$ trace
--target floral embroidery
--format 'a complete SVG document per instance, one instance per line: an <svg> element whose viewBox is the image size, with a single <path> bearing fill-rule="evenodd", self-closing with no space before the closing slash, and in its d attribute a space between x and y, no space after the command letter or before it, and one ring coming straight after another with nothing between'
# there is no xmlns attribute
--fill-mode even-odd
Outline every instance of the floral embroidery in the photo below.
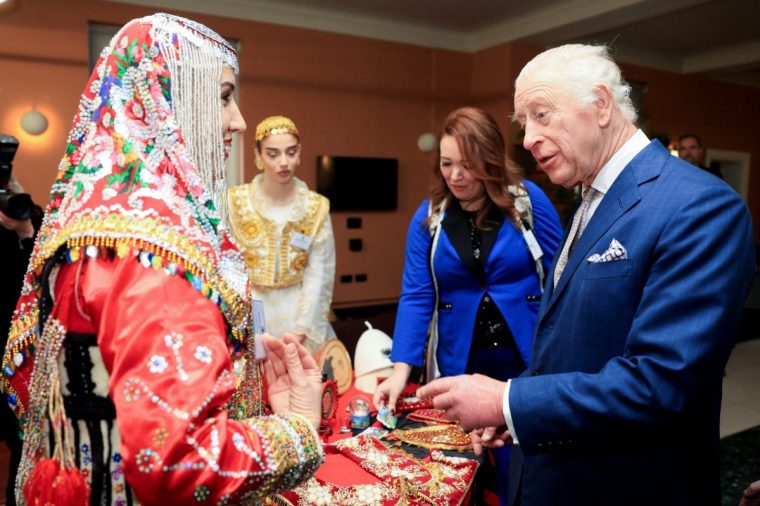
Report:
<svg viewBox="0 0 760 506"><path fill-rule="evenodd" d="M171 332L164 337L165 345L173 349L179 349L182 345L182 335L175 332Z"/></svg>
<svg viewBox="0 0 760 506"><path fill-rule="evenodd" d="M374 485L358 485L355 489L357 498L360 504L382 504L384 497L384 492Z"/></svg>
<svg viewBox="0 0 760 506"><path fill-rule="evenodd" d="M210 493L209 488L204 485L200 485L195 488L193 495L196 501L200 502L205 501L209 497Z"/></svg>
<svg viewBox="0 0 760 506"><path fill-rule="evenodd" d="M132 378L126 381L123 390L124 397L127 402L139 401L141 392L141 388L139 384L139 380Z"/></svg>
<svg viewBox="0 0 760 506"><path fill-rule="evenodd" d="M167 369L168 365L166 358L161 355L155 354L150 358L148 364L148 368L151 373L156 374L163 373Z"/></svg>
<svg viewBox="0 0 760 506"><path fill-rule="evenodd" d="M196 349L194 356L197 360L205 364L210 364L212 359L212 354L210 349L206 346L198 345Z"/></svg>
<svg viewBox="0 0 760 506"><path fill-rule="evenodd" d="M306 494L306 497L309 503L316 506L330 506L333 502L333 498L330 492L330 488L326 486L322 486L316 485L316 486L309 488Z"/></svg>
<svg viewBox="0 0 760 506"><path fill-rule="evenodd" d="M179 375L179 379L184 382L189 381L189 376L184 369L183 362L180 353L180 349L184 346L183 341L184 339L182 335L176 332L171 332L165 336L164 340L167 347L171 349L174 356L175 363L175 367ZM161 257L154 256L154 259Z"/></svg>
<svg viewBox="0 0 760 506"><path fill-rule="evenodd" d="M135 458L136 463L138 470L144 473L148 473L152 472L156 465L160 464L160 458L158 454L154 451L148 448L147 449L143 449L138 452Z"/></svg>
<svg viewBox="0 0 760 506"><path fill-rule="evenodd" d="M153 443L160 447L165 446L169 433L167 429L162 427L155 430L152 439Z"/></svg>
<svg viewBox="0 0 760 506"><path fill-rule="evenodd" d="M445 456L439 450L431 450L430 459L421 460L412 458L402 450L387 447L377 439L359 435L327 446L340 452L380 479L379 483L348 486L338 486L313 478L304 484L291 491L282 493L280 497L291 504L342 504L360 506L392 504L453 506L460 504L475 474L477 462L469 459Z"/></svg>
<svg viewBox="0 0 760 506"><path fill-rule="evenodd" d="M91 463L90 448L88 444L85 443L80 446L81 456L81 460L83 465L88 465Z"/></svg>

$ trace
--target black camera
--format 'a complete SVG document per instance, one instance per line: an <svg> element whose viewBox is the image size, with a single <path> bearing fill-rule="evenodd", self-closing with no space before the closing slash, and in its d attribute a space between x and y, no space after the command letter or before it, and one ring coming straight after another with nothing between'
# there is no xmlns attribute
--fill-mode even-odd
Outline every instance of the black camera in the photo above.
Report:
<svg viewBox="0 0 760 506"><path fill-rule="evenodd" d="M18 148L19 142L15 137L8 135L0 135L0 211L11 218L18 220L26 220L30 218L32 213L33 203L30 195L25 193L16 193L9 188L9 184L12 171L12 162Z"/></svg>

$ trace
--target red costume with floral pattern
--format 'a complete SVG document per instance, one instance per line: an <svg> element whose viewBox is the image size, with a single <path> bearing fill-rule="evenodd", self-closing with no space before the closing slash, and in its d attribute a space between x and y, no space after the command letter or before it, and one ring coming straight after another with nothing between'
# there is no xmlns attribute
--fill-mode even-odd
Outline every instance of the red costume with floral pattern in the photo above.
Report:
<svg viewBox="0 0 760 506"><path fill-rule="evenodd" d="M127 24L102 54L85 91L34 250L3 360L4 389L24 427L24 454L17 484L17 498L40 460L50 455L68 455L90 482L92 504L179 504L190 502L233 504L290 488L309 478L324 457L312 423L297 415L261 416L261 372L248 341L250 318L246 269L222 226L215 180L208 181L223 165L219 84L223 65L238 70L234 52L226 41L200 24L159 13Z"/></svg>

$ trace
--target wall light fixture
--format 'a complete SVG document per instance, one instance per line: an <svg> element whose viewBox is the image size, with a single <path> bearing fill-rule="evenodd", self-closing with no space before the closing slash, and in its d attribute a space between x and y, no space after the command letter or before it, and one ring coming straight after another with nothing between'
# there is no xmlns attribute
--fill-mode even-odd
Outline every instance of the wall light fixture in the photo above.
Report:
<svg viewBox="0 0 760 506"><path fill-rule="evenodd" d="M21 128L27 133L31 135L39 135L45 132L48 127L48 120L46 116L33 108L22 115L20 121Z"/></svg>

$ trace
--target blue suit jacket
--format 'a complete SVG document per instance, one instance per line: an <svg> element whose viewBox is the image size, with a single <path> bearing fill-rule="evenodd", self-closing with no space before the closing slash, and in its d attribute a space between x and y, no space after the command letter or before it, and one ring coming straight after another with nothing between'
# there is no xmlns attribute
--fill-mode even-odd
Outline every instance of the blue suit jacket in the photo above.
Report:
<svg viewBox="0 0 760 506"><path fill-rule="evenodd" d="M456 375L464 372L467 364L478 305L486 290L490 294L510 327L525 364L529 362L533 336L541 292L535 266L521 233L509 220L505 220L499 230L485 264L485 277L481 280L465 265L447 233L445 223L440 235L434 262L439 289L439 328L438 363L442 376ZM425 342L435 300L435 292L429 268L429 256L432 239L426 221L428 214L428 200L421 204L410 223L407 239L402 290L393 337L392 360L419 366L423 364ZM533 208L535 235L544 253L544 264L546 273L561 236L561 228L556 211L543 192L533 183L525 181Z"/></svg>
<svg viewBox="0 0 760 506"><path fill-rule="evenodd" d="M742 199L725 182L670 155L660 143L654 140L624 169L601 202L579 240L553 293L549 280L539 316L531 366L522 377L512 380L509 402L521 453L513 460L511 492L517 491L518 468L522 470L522 505L661 504L719 504L719 419L723 370L731 350L742 306L755 270L753 237L749 213ZM607 249L614 237L627 249L628 260L592 264L586 259Z"/></svg>

